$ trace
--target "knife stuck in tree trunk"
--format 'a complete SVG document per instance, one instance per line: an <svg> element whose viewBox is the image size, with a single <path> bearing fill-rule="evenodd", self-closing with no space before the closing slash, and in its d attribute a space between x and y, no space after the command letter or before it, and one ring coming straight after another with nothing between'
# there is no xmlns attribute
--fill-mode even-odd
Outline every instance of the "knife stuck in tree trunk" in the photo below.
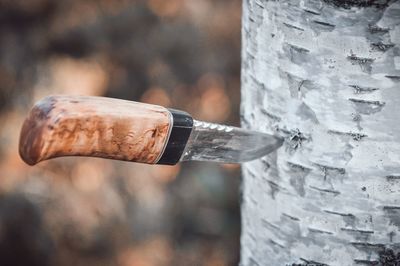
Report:
<svg viewBox="0 0 400 266"><path fill-rule="evenodd" d="M163 164L172 165L182 161L194 160L199 161L210 161L226 163L239 163L249 161L263 156L279 148L284 141L281 137L234 127L194 120L188 113L159 106L111 98L87 96L49 96L36 103L31 110L22 127L19 145L19 154L27 164L32 165L47 159L64 156L84 156L97 157L152 164Z"/></svg>

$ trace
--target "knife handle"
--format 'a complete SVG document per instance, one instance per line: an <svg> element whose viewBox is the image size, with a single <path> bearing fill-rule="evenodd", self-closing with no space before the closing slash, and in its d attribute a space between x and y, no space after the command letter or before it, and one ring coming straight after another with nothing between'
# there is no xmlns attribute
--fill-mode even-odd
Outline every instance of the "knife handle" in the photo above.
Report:
<svg viewBox="0 0 400 266"><path fill-rule="evenodd" d="M192 129L193 123L192 117L185 112L169 109L159 106L111 98L87 96L49 96L36 103L29 113L23 124L20 135L19 150L20 156L27 164L32 165L51 158L66 156L83 156L96 157L152 164L176 164L180 159Z"/></svg>

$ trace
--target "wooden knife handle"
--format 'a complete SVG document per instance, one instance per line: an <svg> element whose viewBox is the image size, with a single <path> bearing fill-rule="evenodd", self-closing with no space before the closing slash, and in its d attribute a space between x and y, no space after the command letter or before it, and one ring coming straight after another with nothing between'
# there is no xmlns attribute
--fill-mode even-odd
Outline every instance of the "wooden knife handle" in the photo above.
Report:
<svg viewBox="0 0 400 266"><path fill-rule="evenodd" d="M85 96L49 96L36 103L30 112L22 127L19 146L20 155L25 162L32 165L47 159L63 156L89 156L153 164L158 162L166 147L173 125L171 112L164 107L128 101L109 98Z"/></svg>

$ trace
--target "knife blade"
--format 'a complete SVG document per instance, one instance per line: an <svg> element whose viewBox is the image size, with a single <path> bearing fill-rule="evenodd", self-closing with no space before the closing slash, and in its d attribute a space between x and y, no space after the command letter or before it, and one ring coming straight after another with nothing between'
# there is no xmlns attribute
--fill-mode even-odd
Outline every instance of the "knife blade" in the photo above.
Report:
<svg viewBox="0 0 400 266"><path fill-rule="evenodd" d="M261 157L274 151L282 145L283 139L276 136L258 132L230 126L211 123L194 120L192 132L188 140L182 157L181 158L182 161L190 160L201 161L212 161L224 163L237 163L246 162Z"/></svg>
<svg viewBox="0 0 400 266"><path fill-rule="evenodd" d="M68 156L82 156L97 157L143 163L173 165L181 161L211 161L225 163L241 163L261 157L279 148L283 142L282 137L230 126L194 120L189 113L178 110L165 108L161 106L103 97L87 96L48 96L35 104L24 121L20 134L19 151L21 157L28 165L33 165L41 161L57 157Z"/></svg>

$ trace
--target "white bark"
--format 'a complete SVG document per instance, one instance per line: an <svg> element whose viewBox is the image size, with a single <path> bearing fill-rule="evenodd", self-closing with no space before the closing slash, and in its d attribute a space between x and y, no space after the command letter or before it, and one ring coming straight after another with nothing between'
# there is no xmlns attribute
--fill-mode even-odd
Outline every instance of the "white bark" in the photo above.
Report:
<svg viewBox="0 0 400 266"><path fill-rule="evenodd" d="M262 159L245 164L243 168L243 184L241 258L241 265L290 265L294 264L341 265L398 265L386 263L395 261L400 248L400 1L322 0L294 0L280 1L244 0L243 9L242 120L243 126L266 132L277 132L286 137L285 145L274 153Z"/></svg>

